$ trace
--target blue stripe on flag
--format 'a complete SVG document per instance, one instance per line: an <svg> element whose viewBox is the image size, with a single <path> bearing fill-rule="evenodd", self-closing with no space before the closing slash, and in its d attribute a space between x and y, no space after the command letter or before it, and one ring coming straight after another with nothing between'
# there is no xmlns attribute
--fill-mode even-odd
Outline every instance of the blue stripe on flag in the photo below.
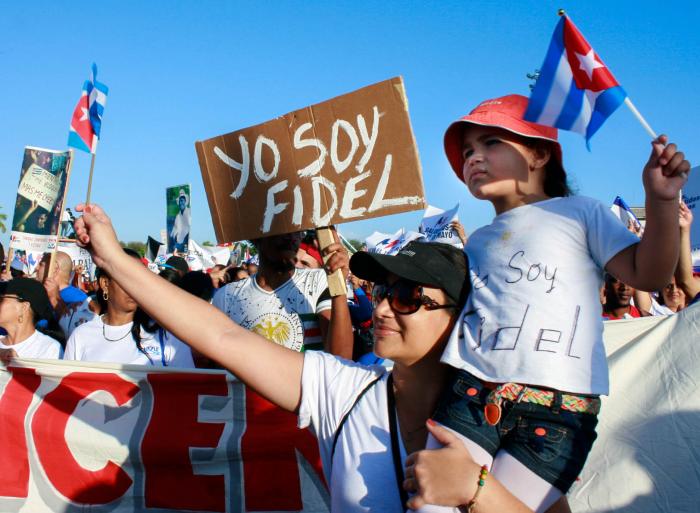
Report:
<svg viewBox="0 0 700 513"><path fill-rule="evenodd" d="M569 130L573 125L581 113L584 99L584 91L578 88L574 80L572 79L568 94L561 112L555 123L555 127L562 129Z"/></svg>
<svg viewBox="0 0 700 513"><path fill-rule="evenodd" d="M606 90L598 96L592 116L587 128L586 137L586 143L589 147L589 140L596 132L609 116L624 102L627 95L621 86L617 86Z"/></svg>
<svg viewBox="0 0 700 513"><path fill-rule="evenodd" d="M544 109L551 91L561 57L564 52L564 26L565 18L562 17L557 25L543 64L540 70L540 75L536 82L535 87L530 96L527 109L524 115L525 120L537 122Z"/></svg>
<svg viewBox="0 0 700 513"><path fill-rule="evenodd" d="M91 148L89 148L79 135L73 130L69 130L68 146L90 153L91 153Z"/></svg>

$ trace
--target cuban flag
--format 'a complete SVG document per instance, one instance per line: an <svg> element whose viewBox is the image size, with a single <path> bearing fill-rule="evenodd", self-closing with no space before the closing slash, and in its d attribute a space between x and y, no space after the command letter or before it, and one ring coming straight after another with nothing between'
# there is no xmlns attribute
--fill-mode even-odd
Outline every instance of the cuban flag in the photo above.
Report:
<svg viewBox="0 0 700 513"><path fill-rule="evenodd" d="M84 83L81 97L76 106L72 116L68 141L68 146L90 153L95 154L100 135L101 123L108 92L108 87L96 80L97 70L96 64L93 63L90 78Z"/></svg>
<svg viewBox="0 0 700 513"><path fill-rule="evenodd" d="M584 135L588 146L591 138L604 122L625 100L627 95L615 78L569 18L563 14L556 28L538 78L530 97L528 107L524 116L526 120L557 128L576 132Z"/></svg>
<svg viewBox="0 0 700 513"><path fill-rule="evenodd" d="M616 196L610 208L613 213L625 226L629 226L629 223L632 223L636 229L641 228L641 223L628 205L620 196Z"/></svg>

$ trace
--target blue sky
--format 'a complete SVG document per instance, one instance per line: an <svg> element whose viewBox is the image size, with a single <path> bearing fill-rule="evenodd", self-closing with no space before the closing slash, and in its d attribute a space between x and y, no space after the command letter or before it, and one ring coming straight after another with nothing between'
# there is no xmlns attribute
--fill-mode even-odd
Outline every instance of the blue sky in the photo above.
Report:
<svg viewBox="0 0 700 513"><path fill-rule="evenodd" d="M460 218L469 232L490 221L493 215L490 204L475 200L455 178L442 152L442 136L447 125L483 100L512 92L529 94L527 74L540 66L557 20L556 10L563 6L656 131L668 133L686 153L692 164L697 165L697 123L700 118L698 2L607 1L427 2L222 2L199 1L47 2L15 2L5 5L0 20L0 57L4 74L0 83L0 109L5 128L0 143L0 209L11 218L24 145L65 149L70 117L93 60L99 67L99 77L110 89L96 163L93 200L107 208L122 240L143 240L165 228L165 187L182 183L192 183L193 236L198 242L215 238L193 142L242 128L397 75L403 75L410 105L410 113L423 168L427 202L446 209L460 201ZM593 139L590 153L580 135L561 133L566 168L577 192L610 203L618 193L634 206L644 204L640 173L650 149L648 136L625 108L620 108ZM412 213L341 225L346 237L363 238L375 230L393 232L402 227L416 229L422 213ZM78 151L67 201L73 206L85 197L90 156ZM5 245L10 234L0 234Z"/></svg>

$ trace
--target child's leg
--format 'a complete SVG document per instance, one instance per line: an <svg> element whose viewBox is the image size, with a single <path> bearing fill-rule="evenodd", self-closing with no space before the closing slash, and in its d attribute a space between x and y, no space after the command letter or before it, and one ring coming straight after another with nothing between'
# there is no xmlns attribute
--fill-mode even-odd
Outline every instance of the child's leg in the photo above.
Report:
<svg viewBox="0 0 700 513"><path fill-rule="evenodd" d="M501 449L497 454L492 467L491 474L507 489L520 500L537 513L544 512L562 496L561 491L530 470L507 452Z"/></svg>

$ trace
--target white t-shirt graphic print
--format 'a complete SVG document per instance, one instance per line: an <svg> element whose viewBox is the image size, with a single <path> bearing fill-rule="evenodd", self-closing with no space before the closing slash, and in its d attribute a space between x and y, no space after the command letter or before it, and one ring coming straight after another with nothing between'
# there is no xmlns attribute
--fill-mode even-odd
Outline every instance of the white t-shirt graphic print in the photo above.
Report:
<svg viewBox="0 0 700 513"><path fill-rule="evenodd" d="M466 370L481 379L493 382L514 382L541 386L580 394L608 394L608 371L602 336L601 306L599 296L604 267L613 256L638 241L601 202L585 197L552 198L513 209L497 216L492 223L474 232L467 243L472 291L459 322L451 335L442 360L452 366Z"/></svg>
<svg viewBox="0 0 700 513"><path fill-rule="evenodd" d="M273 291L264 290L257 284L255 276L229 284L218 291L214 297L213 304L241 326L259 334L271 341L297 351L307 348L321 348L322 341L318 324L318 313L331 308L330 296L324 293L328 287L325 271L318 269L296 269L292 277L286 282Z"/></svg>

